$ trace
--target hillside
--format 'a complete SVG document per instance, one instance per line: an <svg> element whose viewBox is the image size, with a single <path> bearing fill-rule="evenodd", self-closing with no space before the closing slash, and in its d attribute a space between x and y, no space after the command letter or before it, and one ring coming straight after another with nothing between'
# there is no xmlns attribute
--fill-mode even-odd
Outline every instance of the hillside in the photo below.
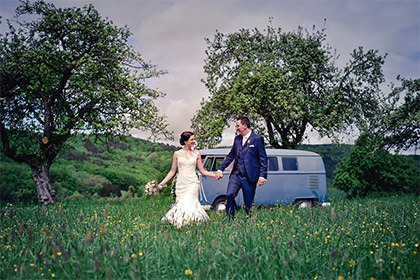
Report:
<svg viewBox="0 0 420 280"><path fill-rule="evenodd" d="M141 196L142 189L146 182L166 172L170 169L173 151L178 148L163 144L159 144L128 136L124 141L115 139L109 143L109 149L103 143L95 143L94 137L81 136L72 143L56 158L51 167L50 174L52 186L57 192L58 200L77 193L89 196L94 195L100 190L106 194L110 192L118 193L118 189L125 190L131 185L135 188L137 193ZM1 200L13 201L22 200L32 200L36 198L35 191L35 185L32 180L30 168L26 165L17 163L6 157L1 152L0 157L0 186Z"/></svg>
<svg viewBox="0 0 420 280"><path fill-rule="evenodd" d="M108 149L104 144L95 142L94 137L80 136L65 149L54 162L50 171L52 187L57 191L57 196L59 200L75 194L81 194L85 196L95 196L99 193L106 196L112 193L118 195L120 190L126 190L130 185L135 188L137 195L141 195L145 184L150 180L164 176L170 169L173 152L179 147L156 143L132 137L126 137L124 141L115 139L109 143ZM30 168L24 164L17 163L6 157L1 152L0 157L0 200L7 201L33 200L36 198L35 191L35 185L32 179ZM325 165L328 183L332 182L334 169L339 162L350 154L351 145L299 145L299 149L312 151L321 155ZM420 157L416 156L416 166L420 166Z"/></svg>

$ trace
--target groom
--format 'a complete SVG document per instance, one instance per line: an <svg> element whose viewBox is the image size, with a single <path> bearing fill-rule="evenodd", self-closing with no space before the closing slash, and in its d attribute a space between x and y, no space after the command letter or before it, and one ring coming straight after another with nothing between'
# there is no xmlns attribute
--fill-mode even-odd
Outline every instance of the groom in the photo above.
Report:
<svg viewBox="0 0 420 280"><path fill-rule="evenodd" d="M233 219L235 214L235 199L240 189L242 188L246 215L249 216L252 204L254 199L257 182L260 186L264 184L267 178L267 158L264 144L263 137L255 133L250 130L250 120L246 117L239 117L236 122L236 129L240 135L236 136L231 150L222 164L216 174L216 178L219 179L224 176L222 172L233 160L235 160L228 184L226 196L227 200L226 211L228 217Z"/></svg>

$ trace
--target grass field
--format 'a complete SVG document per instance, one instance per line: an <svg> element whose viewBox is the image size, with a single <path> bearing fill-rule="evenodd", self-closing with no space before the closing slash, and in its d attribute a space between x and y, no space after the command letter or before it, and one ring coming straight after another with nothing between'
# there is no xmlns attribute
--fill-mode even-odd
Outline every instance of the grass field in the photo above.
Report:
<svg viewBox="0 0 420 280"><path fill-rule="evenodd" d="M209 212L211 220L199 226L193 225L182 228L175 228L167 224L161 224L160 219L168 209L171 202L171 198L163 197L125 201L67 201L43 208L39 205L2 205L0 221L1 225L0 232L0 279L214 279L420 279L420 258L419 254L420 224L419 219L420 199L414 196L398 196L386 198L350 200L340 197L330 198L331 206L306 209L298 209L293 206L283 206L255 209L253 217L246 220L241 209L233 223L227 220L224 213Z"/></svg>

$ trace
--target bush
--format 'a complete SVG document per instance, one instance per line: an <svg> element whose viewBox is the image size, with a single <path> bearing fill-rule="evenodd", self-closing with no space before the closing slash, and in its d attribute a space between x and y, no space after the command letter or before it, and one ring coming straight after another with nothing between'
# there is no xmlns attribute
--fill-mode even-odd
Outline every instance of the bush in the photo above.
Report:
<svg viewBox="0 0 420 280"><path fill-rule="evenodd" d="M350 156L339 164L335 172L335 177L333 183L334 186L346 192L347 196L352 197L364 197L370 195L384 195L406 193L413 193L418 195L420 186L420 171L416 168L413 160L401 155L394 155L382 148L377 148L374 138L368 135L362 135L358 140L352 149Z"/></svg>
<svg viewBox="0 0 420 280"><path fill-rule="evenodd" d="M121 201L130 200L135 198L135 190L133 186L129 186L128 189L120 198Z"/></svg>
<svg viewBox="0 0 420 280"><path fill-rule="evenodd" d="M113 194L118 197L122 196L121 195L121 191L120 188L116 185L111 184L109 183L105 183L101 189L99 189L98 193L100 197L109 197Z"/></svg>
<svg viewBox="0 0 420 280"><path fill-rule="evenodd" d="M70 196L66 197L66 200L84 200L85 198L86 197L82 194L81 194L77 191L76 191Z"/></svg>
<svg viewBox="0 0 420 280"><path fill-rule="evenodd" d="M36 187L32 177L30 168L25 165L12 162L8 162L0 164L0 201L14 202L31 201L33 202L37 200Z"/></svg>

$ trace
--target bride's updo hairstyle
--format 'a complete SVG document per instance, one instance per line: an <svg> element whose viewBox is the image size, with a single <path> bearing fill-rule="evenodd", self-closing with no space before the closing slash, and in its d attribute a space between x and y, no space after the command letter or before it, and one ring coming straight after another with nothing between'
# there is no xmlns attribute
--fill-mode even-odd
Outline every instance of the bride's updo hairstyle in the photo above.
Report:
<svg viewBox="0 0 420 280"><path fill-rule="evenodd" d="M181 135L180 139L180 143L183 147L185 145L185 141L188 141L193 134L191 131L184 131Z"/></svg>

